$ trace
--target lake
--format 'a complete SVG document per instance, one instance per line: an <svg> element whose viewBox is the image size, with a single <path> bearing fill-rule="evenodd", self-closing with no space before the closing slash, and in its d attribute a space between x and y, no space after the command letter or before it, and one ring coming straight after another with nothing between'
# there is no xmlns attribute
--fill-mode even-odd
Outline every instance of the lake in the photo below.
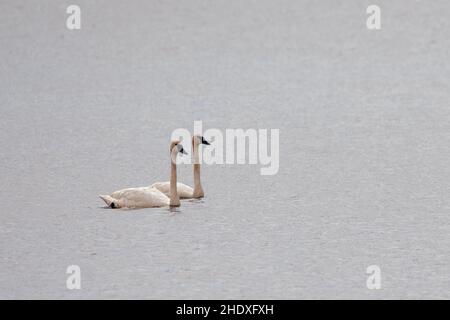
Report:
<svg viewBox="0 0 450 320"><path fill-rule="evenodd" d="M450 298L450 220L450 143L449 36L448 1L421 2L380 0L381 30L366 29L368 1L224 1L100 1L76 0L81 10L81 30L66 29L66 3L52 0L35 2L5 0L0 5L0 151L0 298L7 299L305 299L331 299ZM127 187L142 186L169 179L170 166L168 151L171 133L177 128L192 129L196 120L207 128L280 129L279 168L277 175L260 175L260 165L203 165L202 182L206 197L200 200L185 200L178 209L110 210L97 196ZM66 268L77 264L81 270L81 290L66 289ZM367 289L367 267L375 265L381 269L381 290ZM178 180L193 185L192 166L179 165Z"/></svg>

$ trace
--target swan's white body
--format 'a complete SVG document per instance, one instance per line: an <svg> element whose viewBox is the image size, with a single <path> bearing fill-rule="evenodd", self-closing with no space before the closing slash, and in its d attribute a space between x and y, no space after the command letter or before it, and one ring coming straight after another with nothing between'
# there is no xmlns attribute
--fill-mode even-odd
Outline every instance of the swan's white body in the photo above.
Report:
<svg viewBox="0 0 450 320"><path fill-rule="evenodd" d="M109 195L101 195L99 196L110 208L142 208L163 207L167 206L176 207L180 206L180 200L177 190L177 175L176 164L173 160L171 163L171 173L169 185L170 197L167 196L156 188L150 187L127 188L116 191ZM183 150L183 146L177 141L171 143L170 149L171 159L176 159L178 153L187 153Z"/></svg>
<svg viewBox="0 0 450 320"><path fill-rule="evenodd" d="M180 198L185 199L194 197L194 189L191 187L185 184L178 182L177 185L177 192ZM168 197L170 197L170 183L171 182L168 181L164 182L157 182L151 185L149 188L154 188L158 190Z"/></svg>
<svg viewBox="0 0 450 320"><path fill-rule="evenodd" d="M113 208L141 208L162 207L169 206L170 202L169 197L164 194L156 188L142 187L136 188L128 188L120 190L114 192L110 195L100 195L107 205Z"/></svg>

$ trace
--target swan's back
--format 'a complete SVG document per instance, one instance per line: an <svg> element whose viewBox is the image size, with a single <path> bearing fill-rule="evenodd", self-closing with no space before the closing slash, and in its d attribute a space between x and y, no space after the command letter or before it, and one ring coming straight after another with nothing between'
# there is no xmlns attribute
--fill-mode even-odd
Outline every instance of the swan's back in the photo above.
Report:
<svg viewBox="0 0 450 320"><path fill-rule="evenodd" d="M169 206L170 202L169 198L161 192L155 188L143 187L137 188L128 188L120 190L114 192L109 196L100 196L107 204L113 208L141 208L160 207Z"/></svg>
<svg viewBox="0 0 450 320"><path fill-rule="evenodd" d="M179 197L182 198L193 198L193 188L185 184L178 182L177 185L177 192ZM170 183L171 182L168 181L164 182L157 182L151 185L150 188L154 188L158 190L168 197L170 197Z"/></svg>

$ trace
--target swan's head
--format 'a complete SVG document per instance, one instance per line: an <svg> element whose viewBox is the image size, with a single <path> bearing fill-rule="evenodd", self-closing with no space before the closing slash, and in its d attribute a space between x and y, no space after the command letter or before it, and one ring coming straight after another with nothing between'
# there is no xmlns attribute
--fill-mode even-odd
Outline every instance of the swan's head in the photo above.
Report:
<svg viewBox="0 0 450 320"><path fill-rule="evenodd" d="M193 135L192 141L193 139L193 144L196 145L204 144L206 145L210 145L210 144L207 140L206 141L204 137L199 135L195 135L194 137Z"/></svg>
<svg viewBox="0 0 450 320"><path fill-rule="evenodd" d="M171 157L175 164L175 160L179 152L180 155L186 154L185 155L189 154L184 150L184 149L180 141L176 140L177 141L173 141L170 146Z"/></svg>

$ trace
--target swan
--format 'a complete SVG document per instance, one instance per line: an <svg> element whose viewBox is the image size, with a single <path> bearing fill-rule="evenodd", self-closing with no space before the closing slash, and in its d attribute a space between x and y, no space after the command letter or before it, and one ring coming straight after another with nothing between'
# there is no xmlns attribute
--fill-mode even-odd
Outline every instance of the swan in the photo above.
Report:
<svg viewBox="0 0 450 320"><path fill-rule="evenodd" d="M191 187L183 183L177 182L177 190L179 197L183 199L194 198L200 198L204 197L204 192L201 184L200 177L199 149L200 144L210 145L210 143L205 140L203 136L195 135L192 139L193 152L194 160L193 168L194 172L194 188ZM155 188L160 191L167 196L170 196L170 181L164 182L157 182L151 185L150 188Z"/></svg>
<svg viewBox="0 0 450 320"><path fill-rule="evenodd" d="M156 188L148 187L128 188L116 191L109 195L98 195L110 208L139 208L162 207L168 206L175 207L180 206L180 199L176 187L177 181L176 158L178 153L183 154L187 154L182 145L177 141L173 141L170 146L171 164L171 174L169 186L170 191L170 198Z"/></svg>

